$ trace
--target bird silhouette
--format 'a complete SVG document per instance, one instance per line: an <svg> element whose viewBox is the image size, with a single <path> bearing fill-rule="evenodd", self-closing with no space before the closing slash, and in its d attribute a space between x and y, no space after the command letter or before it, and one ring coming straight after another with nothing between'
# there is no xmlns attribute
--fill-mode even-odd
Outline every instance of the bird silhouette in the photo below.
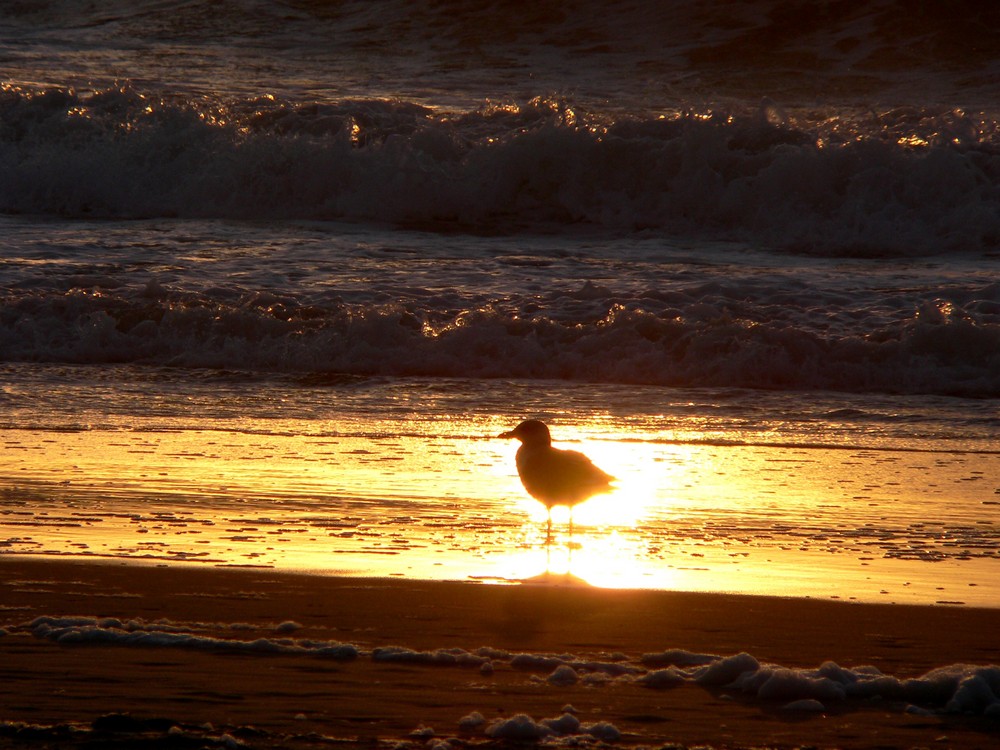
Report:
<svg viewBox="0 0 1000 750"><path fill-rule="evenodd" d="M540 420L528 420L522 422L513 430L499 434L500 438L515 438L522 442L516 453L516 466L523 485L530 495L545 505L548 511L547 544L552 540L552 508L556 506L568 506L570 513L569 530L572 538L573 524L572 510L574 506L596 495L611 491L615 478L594 465L590 459L580 452L552 447L549 428Z"/></svg>

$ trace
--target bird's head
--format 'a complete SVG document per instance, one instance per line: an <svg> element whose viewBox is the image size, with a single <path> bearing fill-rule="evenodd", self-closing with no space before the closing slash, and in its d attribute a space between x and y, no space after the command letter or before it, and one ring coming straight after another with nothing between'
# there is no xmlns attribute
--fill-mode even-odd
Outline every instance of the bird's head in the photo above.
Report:
<svg viewBox="0 0 1000 750"><path fill-rule="evenodd" d="M538 420L527 420L522 422L513 430L501 434L497 437L504 438L515 438L521 441L522 444L532 446L542 445L547 446L551 444L551 437L548 427L542 422Z"/></svg>

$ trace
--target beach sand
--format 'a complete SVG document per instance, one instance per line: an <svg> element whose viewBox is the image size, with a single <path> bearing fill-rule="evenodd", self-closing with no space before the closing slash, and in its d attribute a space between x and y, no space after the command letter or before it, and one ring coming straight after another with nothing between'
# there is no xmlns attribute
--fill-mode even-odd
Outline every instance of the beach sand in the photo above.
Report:
<svg viewBox="0 0 1000 750"><path fill-rule="evenodd" d="M569 704L582 724L608 722L621 733L614 746L799 747L996 747L1000 741L1000 720L945 712L914 713L892 700L826 701L823 710L791 711L778 701L690 683L659 690L615 678L554 685L540 658L519 670L509 657L492 651L491 667L431 664L440 648L475 653L481 646L531 656L571 653L576 659L641 668L641 655L673 649L723 655L747 652L763 662L813 670L829 659L846 668L867 664L902 680L948 664L1000 664L1000 609L883 605L714 594L605 590L570 584L503 586L387 579L344 578L278 573L269 570L105 563L0 556L0 746L105 747L327 747L345 744L424 747L452 737L451 747L492 742L482 728L496 719L524 713L536 720L558 717ZM27 625L42 616L115 618L123 627L105 625L102 631L124 633L128 627L193 636L187 647L124 641L58 643ZM302 653L268 653L260 639L287 639L306 645ZM353 644L357 658L318 655L317 642ZM387 646L405 647L403 661L377 661L371 652ZM460 731L459 720L478 711L486 724ZM228 651L214 638L241 643L246 647ZM589 735L573 734L568 741L601 743Z"/></svg>

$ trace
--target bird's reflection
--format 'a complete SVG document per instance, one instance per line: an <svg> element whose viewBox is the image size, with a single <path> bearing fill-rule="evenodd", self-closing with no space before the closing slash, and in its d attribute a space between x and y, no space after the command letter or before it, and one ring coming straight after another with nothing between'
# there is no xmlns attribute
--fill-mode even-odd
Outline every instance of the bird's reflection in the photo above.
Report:
<svg viewBox="0 0 1000 750"><path fill-rule="evenodd" d="M612 529L602 529L593 533L588 532L579 536L580 545L546 544L510 552L505 565L507 573L506 580L512 582L596 587L601 588L645 588L656 587L671 588L677 572L672 568L665 569L661 560L651 553L645 541L632 534Z"/></svg>

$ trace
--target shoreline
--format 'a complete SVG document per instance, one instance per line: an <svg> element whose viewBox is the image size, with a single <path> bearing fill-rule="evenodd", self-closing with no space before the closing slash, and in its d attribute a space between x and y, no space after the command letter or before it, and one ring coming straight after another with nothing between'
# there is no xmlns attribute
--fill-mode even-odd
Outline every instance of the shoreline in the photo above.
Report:
<svg viewBox="0 0 1000 750"><path fill-rule="evenodd" d="M501 586L455 582L338 577L257 569L164 566L0 556L0 673L0 719L8 742L20 742L13 726L20 721L37 727L80 726L93 733L102 715L130 714L139 723L165 717L178 731L238 734L251 724L260 735L242 739L250 746L306 746L305 734L352 742L415 742L410 732L434 726L435 736L473 744L489 740L482 732L460 733L458 721L476 711L488 720L525 714L536 720L555 717L570 703L582 722L607 722L622 733L615 745L661 745L865 747L874 741L889 746L991 747L1000 735L997 719L943 712L910 713L897 701L827 701L823 711L788 713L783 703L690 684L659 690L597 678L560 686L551 682L552 666L513 670L508 660L494 659L489 670L431 664L427 655L452 651L525 654L527 659L569 654L585 663L640 665L643 655L671 650L725 656L741 654L791 670L815 670L829 660L846 669L868 664L901 681L919 677L936 668L960 664L1000 664L1000 609L858 603L730 594L598 589L575 585ZM349 660L254 652L222 653L213 648L125 647L122 642L69 645L41 637L27 626L39 618L101 618L186 633L203 643L261 643L291 638L297 643L351 643L363 656ZM426 655L383 664L369 656L389 646Z"/></svg>

